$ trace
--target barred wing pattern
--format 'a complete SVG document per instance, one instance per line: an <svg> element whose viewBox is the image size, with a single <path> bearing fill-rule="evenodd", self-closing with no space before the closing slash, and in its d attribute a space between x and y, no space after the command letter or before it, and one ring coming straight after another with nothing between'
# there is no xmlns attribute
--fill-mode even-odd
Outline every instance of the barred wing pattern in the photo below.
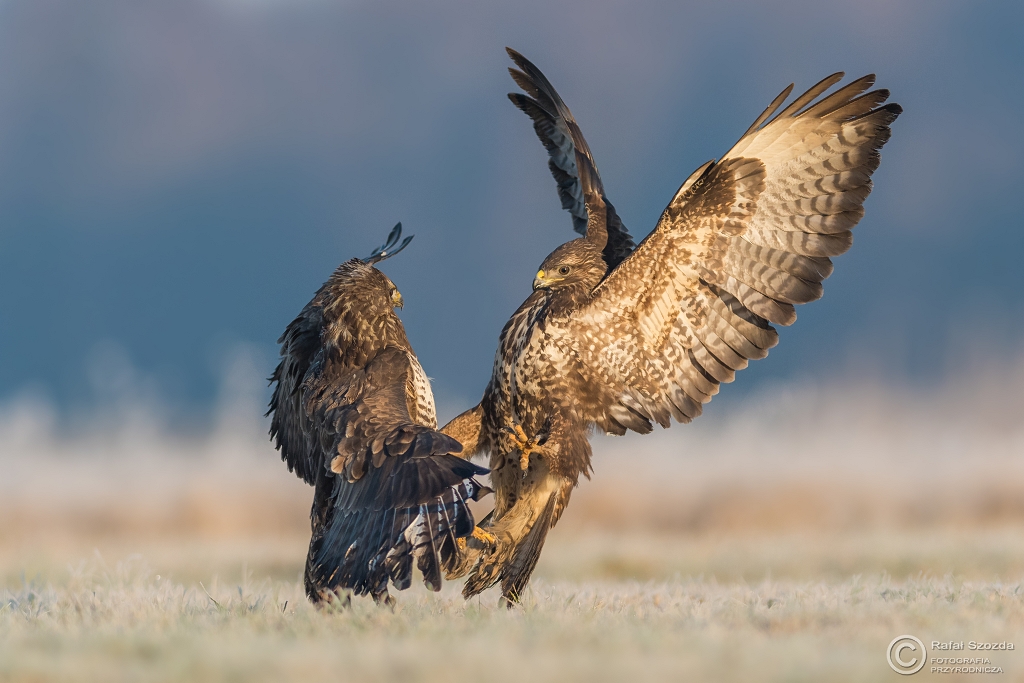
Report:
<svg viewBox="0 0 1024 683"><path fill-rule="evenodd" d="M890 137L890 125L903 110L896 104L883 105L889 93L880 89L861 95L873 85L874 76L860 78L823 99L816 99L842 78L841 72L823 80L765 124L789 95L791 85L765 111L720 162L708 162L687 179L663 213L653 233L596 288L592 301L574 313L564 329L583 365L587 384L598 388L587 417L609 433L650 432L652 420L668 427L672 418L686 423L701 413L703 405L751 359L763 358L779 338L771 323L789 325L796 319L794 305L818 299L832 267L830 257L844 253L852 244L851 230L863 215L863 202L871 188L871 175L879 163L879 150Z"/></svg>
<svg viewBox="0 0 1024 683"><path fill-rule="evenodd" d="M505 49L520 69L509 68L513 80L527 93L509 93L509 99L533 121L535 132L549 154L549 168L556 181L561 204L572 216L574 231L587 237L590 220L587 197L588 193L600 196L606 209L605 227L607 231L607 241L603 249L603 256L610 270L615 267L633 251L635 244L604 192L603 184L591 151L570 110L541 71L521 54L510 48Z"/></svg>
<svg viewBox="0 0 1024 683"><path fill-rule="evenodd" d="M429 590L440 590L442 570L458 560L457 538L471 534L475 522L466 502L487 490L472 478L488 471L457 456L463 447L454 439L413 420L415 372L415 360L403 349L388 347L378 353L364 368L350 369L335 366L323 351L314 359L302 389L304 408L315 428L310 438L317 444L326 464L317 483L313 511L313 532L306 569L307 591L315 598L325 589L347 588L358 594L385 595L389 579L401 590L410 586L414 559Z"/></svg>

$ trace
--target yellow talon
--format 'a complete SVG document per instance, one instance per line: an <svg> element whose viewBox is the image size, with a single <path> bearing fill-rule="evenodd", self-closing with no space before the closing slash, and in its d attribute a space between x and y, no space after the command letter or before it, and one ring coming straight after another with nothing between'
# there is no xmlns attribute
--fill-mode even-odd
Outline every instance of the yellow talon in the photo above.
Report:
<svg viewBox="0 0 1024 683"><path fill-rule="evenodd" d="M510 427L503 427L502 430L508 434L516 450L520 451L520 469L525 474L529 467L531 453L538 449L539 445L536 439L529 438L520 424L514 424Z"/></svg>
<svg viewBox="0 0 1024 683"><path fill-rule="evenodd" d="M520 449L527 451L531 450L533 445L531 440L527 436L521 425L515 423L513 430Z"/></svg>
<svg viewBox="0 0 1024 683"><path fill-rule="evenodd" d="M516 448L528 454L531 451L536 447L535 441L527 436L521 425L515 424L510 428L505 426L504 431L510 434Z"/></svg>
<svg viewBox="0 0 1024 683"><path fill-rule="evenodd" d="M482 529L478 525L473 530L471 536L476 539L484 543L491 545L497 543L497 538L492 534Z"/></svg>
<svg viewBox="0 0 1024 683"><path fill-rule="evenodd" d="M526 433L518 423L513 426L515 438L520 452L520 468L524 473L529 469L530 455L537 446L536 441L527 437Z"/></svg>

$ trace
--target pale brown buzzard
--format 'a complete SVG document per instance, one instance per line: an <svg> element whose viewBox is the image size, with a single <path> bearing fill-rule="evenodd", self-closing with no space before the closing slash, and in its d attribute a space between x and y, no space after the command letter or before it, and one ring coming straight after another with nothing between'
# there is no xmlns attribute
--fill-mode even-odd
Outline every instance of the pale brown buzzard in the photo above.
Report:
<svg viewBox="0 0 1024 683"><path fill-rule="evenodd" d="M543 261L534 281L534 291L502 329L491 378L480 404L455 419L442 430L464 444L463 458L488 451L496 495L494 513L481 524L498 537L494 549L483 545L460 562L450 575L470 574L464 593L471 596L500 581L504 598L514 603L529 580L549 528L557 521L581 475L589 475L591 451L586 434L593 427L612 434L652 431L652 423L688 422L702 413L702 406L751 359L764 358L778 338L772 324L790 325L796 318L794 305L818 299L833 267L830 258L848 250L884 144L901 107L886 103L887 90L871 90L875 77L866 75L825 96L844 74L831 75L783 108L793 85L780 94L721 159L701 165L680 187L651 233L636 248L607 197L591 152L568 108L542 73L516 51L508 51L518 68L509 71L524 92L509 95L528 116L546 149L562 202L582 237L560 246Z"/></svg>

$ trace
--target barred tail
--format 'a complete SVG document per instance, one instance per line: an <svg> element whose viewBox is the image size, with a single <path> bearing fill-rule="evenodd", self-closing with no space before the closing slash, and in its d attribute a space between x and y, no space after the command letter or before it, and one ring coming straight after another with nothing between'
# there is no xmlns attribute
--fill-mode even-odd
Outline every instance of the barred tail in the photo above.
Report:
<svg viewBox="0 0 1024 683"><path fill-rule="evenodd" d="M308 597L316 604L338 590L348 590L357 595L372 595L376 600L386 599L389 580L400 591L411 586L413 561L423 574L425 584L430 590L439 591L442 581L442 568L456 563L458 554L456 539L470 535L476 523L467 503L490 491L472 477L487 471L454 455L419 460L418 475L441 483L455 473L462 479L440 490L440 494L421 502L391 507L380 504L355 507L339 505L338 494L334 495L321 528L314 530L307 558L305 583ZM317 516L314 507L314 528Z"/></svg>

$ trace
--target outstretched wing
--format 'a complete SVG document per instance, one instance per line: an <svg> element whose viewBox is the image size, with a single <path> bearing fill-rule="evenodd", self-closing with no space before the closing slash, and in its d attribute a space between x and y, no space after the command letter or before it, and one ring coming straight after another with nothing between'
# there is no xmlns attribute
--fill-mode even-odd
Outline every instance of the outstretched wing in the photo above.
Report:
<svg viewBox="0 0 1024 683"><path fill-rule="evenodd" d="M429 427L412 422L411 413L413 368L407 351L392 347L381 350L364 368L346 368L321 351L312 362L301 390L304 409L312 424L311 441L325 466L320 475L332 481L319 487L313 513L315 527L309 553L307 584L319 589L347 588L358 594L382 595L390 578L400 590L410 586L414 559L429 589L440 589L442 568L456 560L456 539L471 533L475 521L466 503L483 489L473 478L488 471L454 455L463 449L457 441Z"/></svg>
<svg viewBox="0 0 1024 683"><path fill-rule="evenodd" d="M705 164L687 179L663 213L655 229L627 259L599 285L591 303L577 312L567 331L577 344L589 387L589 418L610 433L651 430L651 420L668 427L672 417L686 423L701 413L702 406L751 359L763 358L778 339L772 324L790 325L796 318L794 305L818 299L822 292L821 282L833 271L830 257L844 253L852 244L851 230L863 215L863 202L871 188L871 175L879 163L879 150L891 135L889 126L903 110L896 104L883 105L889 94L885 89L864 93L874 84L874 76L860 78L823 99L818 97L843 77L838 73L820 82L765 124L784 102L792 87L781 93L721 161Z"/></svg>
<svg viewBox="0 0 1024 683"><path fill-rule="evenodd" d="M607 242L604 246L603 255L610 271L632 252L636 245L605 195L602 181L589 147L570 111L551 84L538 68L515 50L505 48L519 69L510 68L509 72L515 81L526 93L509 93L510 100L532 119L536 133L549 154L549 168L556 181L562 206L572 214L574 231L588 237L588 223L593 224L591 213L595 210L595 202L607 234Z"/></svg>

